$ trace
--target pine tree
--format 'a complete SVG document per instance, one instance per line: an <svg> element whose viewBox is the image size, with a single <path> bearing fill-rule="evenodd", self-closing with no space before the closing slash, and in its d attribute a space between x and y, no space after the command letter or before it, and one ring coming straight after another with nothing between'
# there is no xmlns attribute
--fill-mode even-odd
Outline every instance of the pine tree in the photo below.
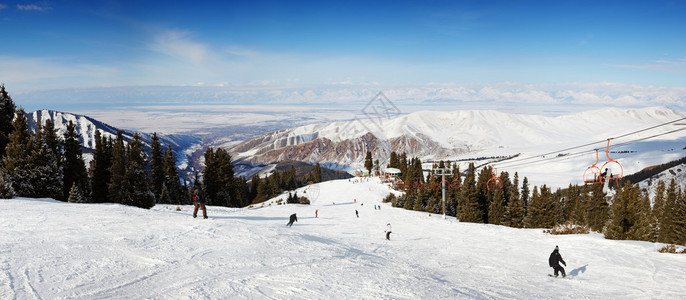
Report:
<svg viewBox="0 0 686 300"><path fill-rule="evenodd" d="M478 208L479 208L483 224L488 222L488 210L490 203L490 199L488 198L489 192L487 184L488 180L492 178L492 167L486 167L480 171L476 185Z"/></svg>
<svg viewBox="0 0 686 300"><path fill-rule="evenodd" d="M602 232L605 223L608 217L609 205L605 198L606 194L604 193L602 184L593 184L589 186L592 193L583 195L585 211L585 217L586 223L593 231Z"/></svg>
<svg viewBox="0 0 686 300"><path fill-rule="evenodd" d="M34 145L32 146L33 152L31 159L35 170L31 181L35 191L35 196L40 197L47 197L57 199L62 199L63 180L62 159L62 154L59 140L56 130L52 121L48 118L44 127L38 122L36 133L32 139Z"/></svg>
<svg viewBox="0 0 686 300"><path fill-rule="evenodd" d="M650 206L650 201L648 193L643 193L642 197L641 195L640 189L637 184L634 188L634 193L639 194L639 202L635 203L635 206L632 206L632 210L635 211L636 221L634 225L628 234L628 238L633 240L650 241L652 238L652 231L650 217L651 213Z"/></svg>
<svg viewBox="0 0 686 300"><path fill-rule="evenodd" d="M3 173L0 173L0 199L10 199L14 198L15 193L11 183L6 177Z"/></svg>
<svg viewBox="0 0 686 300"><path fill-rule="evenodd" d="M614 201L610 207L608 220L606 224L604 232L606 238L610 239L623 240L627 238L627 233L631 226L631 218L628 206L629 199L626 195L628 186L618 188L614 197Z"/></svg>
<svg viewBox="0 0 686 300"><path fill-rule="evenodd" d="M112 146L111 141L102 136L100 130L96 130L95 135L95 150L93 155L93 159L91 163L91 198L93 202L100 203L110 202L108 187L111 179L110 168L112 164Z"/></svg>
<svg viewBox="0 0 686 300"><path fill-rule="evenodd" d="M461 188L462 193L461 197L462 202L458 204L459 206L458 217L461 223L462 222L482 223L483 219L482 212L479 208L478 198L476 189L475 168L473 163L470 163Z"/></svg>
<svg viewBox="0 0 686 300"><path fill-rule="evenodd" d="M257 198L259 189L260 182L261 180L257 174L255 174L252 178L250 182L250 196L253 201Z"/></svg>
<svg viewBox="0 0 686 300"><path fill-rule="evenodd" d="M155 205L155 197L149 186L145 171L147 166L143 145L140 135L136 133L128 144L127 151L127 160L125 171L125 177L128 182L131 189L131 202L133 206L149 209Z"/></svg>
<svg viewBox="0 0 686 300"><path fill-rule="evenodd" d="M529 188L528 179L527 177L524 177L522 184L521 192L520 196L523 204L524 210L525 217L528 213L528 204L530 197L530 192Z"/></svg>
<svg viewBox="0 0 686 300"><path fill-rule="evenodd" d="M528 204L527 214L524 221L527 228L539 228L543 227L541 219L543 214L542 201L537 186L534 186L533 192Z"/></svg>
<svg viewBox="0 0 686 300"><path fill-rule="evenodd" d="M524 206L518 189L519 181L519 177L517 172L515 172L513 186L513 193L510 201L507 207L506 212L506 225L511 227L518 228L522 228L524 225Z"/></svg>
<svg viewBox="0 0 686 300"><path fill-rule="evenodd" d="M170 145L168 145L167 151L164 152L164 157L162 162L162 175L163 185L166 186L167 192L168 193L167 198L164 203L161 199L158 199L158 203L176 204L180 202L182 195L181 183L176 165L176 159L174 154Z"/></svg>
<svg viewBox="0 0 686 300"><path fill-rule="evenodd" d="M164 202L159 202L162 190L162 185L166 182L165 173L166 153L163 153L162 147L160 143L159 139L156 133L152 134L150 146L151 154L150 164L151 172L151 186L154 194L159 203L166 203Z"/></svg>
<svg viewBox="0 0 686 300"><path fill-rule="evenodd" d="M28 128L28 122L23 108L19 108L16 113L16 116L12 122L13 130L9 137L9 142L6 147L6 152L3 158L2 171L7 177L6 179L11 182L16 195L20 196L31 197L35 195L32 183L32 177L35 173L33 167L32 156L33 151L32 147L34 144L32 141L32 136Z"/></svg>
<svg viewBox="0 0 686 300"><path fill-rule="evenodd" d="M680 187L673 208L673 215L672 230L674 234L674 239L671 241L675 244L686 245L686 198Z"/></svg>
<svg viewBox="0 0 686 300"><path fill-rule="evenodd" d="M373 164L373 160L371 151L367 151L365 159L364 167L367 169L370 175L372 174Z"/></svg>
<svg viewBox="0 0 686 300"><path fill-rule="evenodd" d="M315 164L314 173L314 183L320 183L322 180L322 172L320 164L318 162Z"/></svg>
<svg viewBox="0 0 686 300"><path fill-rule="evenodd" d="M79 188L76 182L74 182L70 190L67 200L70 203L84 203L88 202L86 198Z"/></svg>
<svg viewBox="0 0 686 300"><path fill-rule="evenodd" d="M390 155L389 163L388 167L391 168L399 168L400 163L399 160L397 153L394 151L392 151Z"/></svg>
<svg viewBox="0 0 686 300"><path fill-rule="evenodd" d="M113 202L128 205L133 205L131 197L131 188L126 176L127 163L126 158L126 148L123 139L123 134L121 130L119 130L111 150L111 164L109 169L110 177L110 182L108 186L109 196L109 200Z"/></svg>
<svg viewBox="0 0 686 300"><path fill-rule="evenodd" d="M235 194L235 187L233 166L231 162L231 156L224 150L220 148L215 151L210 147L205 154L205 165L203 187L208 200L213 202L215 205L219 205L231 207L238 207L237 196ZM279 182L276 186L280 186Z"/></svg>
<svg viewBox="0 0 686 300"><path fill-rule="evenodd" d="M651 241L658 241L660 224L662 220L664 211L665 201L666 186L664 181L660 180L657 185L655 192L655 196L651 214Z"/></svg>
<svg viewBox="0 0 686 300"><path fill-rule="evenodd" d="M16 107L12 99L6 91L5 89L5 85L1 83L0 88L0 158L4 157L6 153L6 148L10 140L10 134L14 131L13 122Z"/></svg>
<svg viewBox="0 0 686 300"><path fill-rule="evenodd" d="M675 236L674 224L675 214L677 211L675 208L677 201L677 190L676 183L674 179L672 179L666 191L666 196L663 210L662 218L660 222L660 226L658 236L658 242L667 243L672 243L676 239Z"/></svg>
<svg viewBox="0 0 686 300"><path fill-rule="evenodd" d="M575 224L580 225L584 224L584 210L582 204L581 190L578 185L572 185L570 184L567 190L565 197L566 201L564 207L565 219Z"/></svg>
<svg viewBox="0 0 686 300"><path fill-rule="evenodd" d="M75 126L72 121L69 121L66 127L66 131L63 138L64 148L63 182L63 199L68 199L72 184L77 184L79 191L85 191L87 187L88 181L87 173L84 161L82 155L82 148L80 140L80 135L76 131Z"/></svg>
<svg viewBox="0 0 686 300"><path fill-rule="evenodd" d="M492 191L492 201L489 207L489 215L488 213L489 218L488 223L498 225L505 225L505 209L504 204L505 200L504 193L504 189L497 189Z"/></svg>

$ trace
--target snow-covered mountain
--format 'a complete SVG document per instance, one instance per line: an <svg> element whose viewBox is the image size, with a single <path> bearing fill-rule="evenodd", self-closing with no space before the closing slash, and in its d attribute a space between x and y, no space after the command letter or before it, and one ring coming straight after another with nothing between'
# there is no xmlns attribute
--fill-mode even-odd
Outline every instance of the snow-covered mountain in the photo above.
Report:
<svg viewBox="0 0 686 300"><path fill-rule="evenodd" d="M101 135L105 137L115 139L119 129L94 119L87 116L63 112L48 110L40 110L27 113L30 129L35 129L38 122L44 125L47 120L51 120L55 124L59 137L65 133L68 122L72 121L75 125L76 132L81 135L81 141L84 149L84 153L88 153L95 149L95 135L96 131L100 131ZM181 170L185 170L191 166L192 153L194 149L200 148L201 144L201 140L195 136L182 134L174 134L170 135L158 134L160 142L163 146L171 145L172 149L177 159L177 165ZM122 130L124 141L129 142L133 137L135 133L129 130ZM151 141L152 133L139 132L142 139L148 146Z"/></svg>
<svg viewBox="0 0 686 300"><path fill-rule="evenodd" d="M274 198L262 207L240 209L208 206L208 220L191 218L193 207L158 205L149 210L115 204L74 204L45 199L20 199L0 200L0 227L0 299L197 299L608 299L682 299L686 292L686 255L659 253L664 244L636 241L608 240L598 233L575 235L549 235L538 229L521 229L485 224L463 223L454 218L391 207L381 201L391 190L375 178L361 181L336 180L298 189L298 195L311 196L311 205L277 205ZM567 278L547 277L553 271L548 265L548 256L557 244L565 261ZM285 227L289 214L297 213L298 221L291 227ZM391 240L385 240L384 232L389 222L392 227ZM277 197L282 201L288 194Z"/></svg>
<svg viewBox="0 0 686 300"><path fill-rule="evenodd" d="M382 165L386 164L392 151L418 157L423 161L446 160L462 160L472 158L536 155L607 139L683 118L682 114L664 107L654 107L641 109L624 109L610 108L552 117L536 115L512 114L495 111L457 111L447 112L423 111L384 120L372 119L309 125L267 133L233 146L230 151L240 164L264 165L283 160L295 160L313 162L348 170L362 167L366 152L371 151L375 160L379 159ZM679 125L670 125L625 136L625 142L657 135L655 139L647 140L650 145L642 144L642 152L635 149L636 144L630 143L624 157L636 157L643 156L640 162L633 161L625 167L627 172L634 172L652 164L665 162L685 154L674 152L651 157L649 152L674 149L673 140L685 147L686 130L662 136ZM595 160L594 154L580 159L560 172L572 172L576 175L575 168L583 170ZM600 143L587 148L604 150L605 145ZM569 176L559 184L565 186L570 183ZM551 171L546 165L544 171Z"/></svg>

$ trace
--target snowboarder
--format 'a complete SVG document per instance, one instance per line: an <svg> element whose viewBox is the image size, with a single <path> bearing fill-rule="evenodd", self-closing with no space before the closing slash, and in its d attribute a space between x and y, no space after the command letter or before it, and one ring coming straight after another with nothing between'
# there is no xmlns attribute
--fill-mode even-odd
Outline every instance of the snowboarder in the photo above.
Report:
<svg viewBox="0 0 686 300"><path fill-rule="evenodd" d="M387 225L387 229L385 231L386 235L386 239L389 240L390 240L390 235L392 231L391 230L391 226L389 222Z"/></svg>
<svg viewBox="0 0 686 300"><path fill-rule="evenodd" d="M566 265L565 261L562 258L559 252L559 247L556 245L555 249L554 249L549 258L549 266L553 268L554 270L554 276L556 277L558 276L558 272L561 272L563 278L567 276L566 275L564 268L561 267L559 263L561 262L565 267Z"/></svg>
<svg viewBox="0 0 686 300"><path fill-rule="evenodd" d="M293 223L296 222L297 222L297 217L295 213L291 215L290 214L289 223L288 221L287 226L291 227Z"/></svg>
<svg viewBox="0 0 686 300"><path fill-rule="evenodd" d="M204 199L202 196L200 191L196 188L193 192L192 198L194 205L193 218L197 218L197 213L199 208L202 209L204 219L208 219L205 206Z"/></svg>

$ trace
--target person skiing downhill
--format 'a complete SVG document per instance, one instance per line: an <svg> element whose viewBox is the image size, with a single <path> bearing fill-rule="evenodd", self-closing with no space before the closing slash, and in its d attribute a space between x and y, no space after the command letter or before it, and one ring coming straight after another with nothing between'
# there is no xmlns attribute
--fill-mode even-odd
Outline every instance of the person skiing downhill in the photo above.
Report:
<svg viewBox="0 0 686 300"><path fill-rule="evenodd" d="M556 277L558 276L558 272L561 272L563 278L567 276L566 275L564 268L559 265L560 261L566 268L566 264L565 262L562 258L559 252L559 247L556 245L555 249L554 249L549 258L549 266L553 268L554 270L554 276Z"/></svg>
<svg viewBox="0 0 686 300"><path fill-rule="evenodd" d="M198 208L202 209L204 219L208 219L208 218L205 205L204 200L200 192L199 193L199 189L195 189L193 192L192 198L194 206L193 217L193 218L197 218Z"/></svg>
<svg viewBox="0 0 686 300"><path fill-rule="evenodd" d="M297 222L297 217L295 213L291 215L290 214L289 223L288 221L287 226L291 227L293 223L296 222Z"/></svg>
<svg viewBox="0 0 686 300"><path fill-rule="evenodd" d="M390 223L387 224L387 229L385 231L386 235L386 239L389 240L390 240L390 236L391 232L392 232Z"/></svg>

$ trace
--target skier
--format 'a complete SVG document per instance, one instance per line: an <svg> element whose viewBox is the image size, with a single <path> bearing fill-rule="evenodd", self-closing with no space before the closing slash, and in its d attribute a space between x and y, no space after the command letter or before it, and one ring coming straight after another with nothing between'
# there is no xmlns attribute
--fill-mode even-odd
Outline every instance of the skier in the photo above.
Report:
<svg viewBox="0 0 686 300"><path fill-rule="evenodd" d="M297 222L297 217L295 213L291 215L290 214L289 223L288 221L287 226L291 227L293 223L296 222Z"/></svg>
<svg viewBox="0 0 686 300"><path fill-rule="evenodd" d="M192 198L194 205L193 218L196 218L197 216L198 209L201 208L203 213L203 217L204 219L208 219L208 217L206 211L205 203L200 191L196 188L193 192Z"/></svg>
<svg viewBox="0 0 686 300"><path fill-rule="evenodd" d="M389 222L387 225L387 229L385 231L386 235L386 239L389 240L390 240L390 235L392 231L391 230L391 226Z"/></svg>
<svg viewBox="0 0 686 300"><path fill-rule="evenodd" d="M315 218L319 217L318 216L318 209L316 209L315 212Z"/></svg>
<svg viewBox="0 0 686 300"><path fill-rule="evenodd" d="M558 276L558 272L561 272L563 278L566 277L565 269L560 266L560 262L566 266L565 262L562 258L559 252L559 247L556 245L555 249L554 249L549 258L549 266L553 268L554 270L554 276L556 277Z"/></svg>
<svg viewBox="0 0 686 300"><path fill-rule="evenodd" d="M355 210L356 215L359 219L359 214L357 210Z"/></svg>

